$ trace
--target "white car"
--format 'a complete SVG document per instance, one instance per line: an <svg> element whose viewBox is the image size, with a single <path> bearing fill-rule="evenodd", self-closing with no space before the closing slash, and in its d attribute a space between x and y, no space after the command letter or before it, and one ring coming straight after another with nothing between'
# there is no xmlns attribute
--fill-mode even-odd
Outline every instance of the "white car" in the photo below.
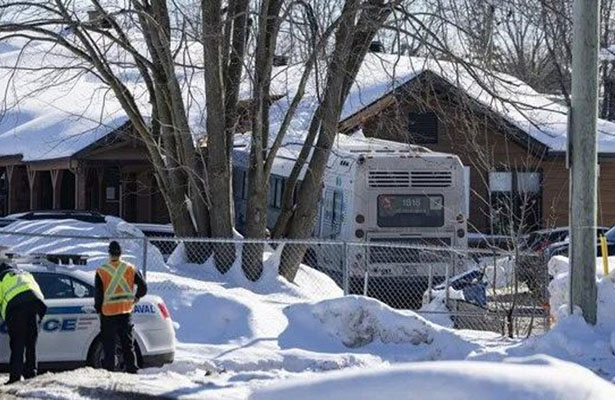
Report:
<svg viewBox="0 0 615 400"><path fill-rule="evenodd" d="M18 267L33 274L46 298L45 302L48 307L47 313L41 324L37 348L39 370L70 369L85 366L101 367L103 356L99 318L94 309L94 273L79 271L45 262L41 264L33 263L18 264ZM173 362L175 350L175 332L167 307L159 296L146 295L136 304L133 315L135 346L138 362L141 367L154 367ZM1 324L0 329L0 370L8 370L10 350L6 324ZM118 357L118 364L121 368L122 358Z"/></svg>

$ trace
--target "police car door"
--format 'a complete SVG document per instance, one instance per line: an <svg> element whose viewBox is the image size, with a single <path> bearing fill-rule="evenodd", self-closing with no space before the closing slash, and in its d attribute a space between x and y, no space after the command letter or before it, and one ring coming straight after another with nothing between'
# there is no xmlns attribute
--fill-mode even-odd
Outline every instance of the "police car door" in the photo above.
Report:
<svg viewBox="0 0 615 400"><path fill-rule="evenodd" d="M67 275L52 273L34 273L35 277L45 296L48 309L47 313L41 324L38 346L38 357L40 362L62 362L85 361L89 346L98 332L98 317L94 310L93 291L92 287Z"/></svg>

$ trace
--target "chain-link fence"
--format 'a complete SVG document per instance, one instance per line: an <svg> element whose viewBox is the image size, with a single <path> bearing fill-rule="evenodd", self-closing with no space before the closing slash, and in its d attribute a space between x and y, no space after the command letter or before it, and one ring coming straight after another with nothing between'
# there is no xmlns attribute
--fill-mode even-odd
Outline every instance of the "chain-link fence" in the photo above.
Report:
<svg viewBox="0 0 615 400"><path fill-rule="evenodd" d="M108 237L90 237L87 233L71 235L25 233L0 231L0 245L17 254L45 255L56 262L82 264L92 269L106 261L108 241L117 240L124 250L124 259L142 268L148 280L159 290L181 290L179 284L164 274L175 274L207 280L229 281L261 293L275 293L279 290L293 290L296 294L315 300L345 295L363 295L379 299L393 308L414 310L429 320L455 328L494 331L510 337L525 337L548 329L549 314L547 288L549 277L545 260L537 254L493 249L463 249L381 242L360 243L324 241L228 240L184 238Z"/></svg>

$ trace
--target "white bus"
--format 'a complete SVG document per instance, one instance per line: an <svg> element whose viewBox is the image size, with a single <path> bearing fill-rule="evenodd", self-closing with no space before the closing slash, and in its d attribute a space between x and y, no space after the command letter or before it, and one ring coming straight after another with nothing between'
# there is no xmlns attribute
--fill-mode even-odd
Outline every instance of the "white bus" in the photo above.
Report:
<svg viewBox="0 0 615 400"><path fill-rule="evenodd" d="M434 257L434 253L386 246L396 244L428 247L465 248L467 244L467 231L464 177L464 167L456 155L434 152L424 147L376 139L355 138L339 135L328 162L317 219L313 233L315 239L365 243L369 246L350 245L349 257L344 261L339 251L329 251L332 247L324 242L307 251L306 261L339 280L346 260L355 291L363 292L366 273L371 287L375 288L378 281L385 285L397 284L400 279L412 281L417 295L422 295L430 276L437 281L445 276L446 268L450 268L452 251L447 251L447 257ZM290 144L281 149L274 163L269 190L268 228L273 228L279 213L285 184L301 146ZM249 142L240 140L235 142L234 161L234 191L237 226L240 232L245 222ZM454 265L461 265L463 261L457 260Z"/></svg>

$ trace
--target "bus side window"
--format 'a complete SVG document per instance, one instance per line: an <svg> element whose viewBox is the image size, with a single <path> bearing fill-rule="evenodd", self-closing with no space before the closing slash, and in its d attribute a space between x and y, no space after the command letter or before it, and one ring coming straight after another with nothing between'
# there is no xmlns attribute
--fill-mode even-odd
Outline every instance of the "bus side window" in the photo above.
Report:
<svg viewBox="0 0 615 400"><path fill-rule="evenodd" d="M233 190L236 198L242 199L244 198L243 183L244 175L244 171L236 167L233 171Z"/></svg>
<svg viewBox="0 0 615 400"><path fill-rule="evenodd" d="M342 217L343 201L343 192L336 190L333 192L332 203L332 224L341 224L343 216Z"/></svg>
<svg viewBox="0 0 615 400"><path fill-rule="evenodd" d="M243 170L241 170L242 174L242 199L247 199L248 197L248 175L247 171Z"/></svg>
<svg viewBox="0 0 615 400"><path fill-rule="evenodd" d="M269 195L268 204L270 207L280 209L282 204L282 197L284 189L285 181L283 178L275 176L270 177Z"/></svg>

